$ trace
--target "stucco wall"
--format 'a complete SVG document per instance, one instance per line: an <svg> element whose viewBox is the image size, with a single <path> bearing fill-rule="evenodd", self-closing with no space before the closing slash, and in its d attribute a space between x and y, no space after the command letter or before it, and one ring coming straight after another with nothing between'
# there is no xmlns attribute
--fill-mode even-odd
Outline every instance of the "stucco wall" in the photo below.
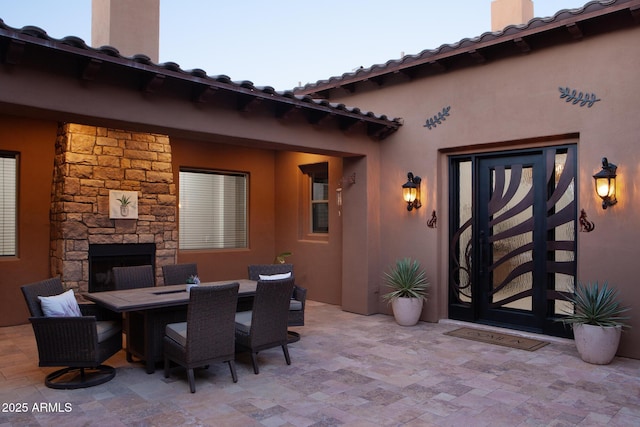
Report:
<svg viewBox="0 0 640 427"><path fill-rule="evenodd" d="M640 308L640 288L635 284L634 258L640 234L640 196L635 183L640 181L640 152L636 145L640 133L639 108L640 87L637 83L637 71L640 66L640 28L618 32L483 65L421 79L380 87L372 85L370 90L336 96L332 100L373 110L390 112L405 119L403 128L381 144L380 185L381 223L389 225L381 228L381 266L387 266L399 257L411 255L423 263L434 286L423 318L433 321L447 317L448 183L447 155L467 151L500 150L533 145L575 142L578 146L578 209L584 209L596 226L595 232L578 234L578 281L607 281L619 288L622 300L633 308L635 326L623 336L619 354L640 358L640 333L637 313ZM603 155L618 166L618 204L604 211L595 193L592 175L600 169L600 161ZM409 170L422 177L423 206L419 211L407 212L400 196L400 188ZM591 107L575 105L560 98L559 86L595 94L599 100ZM426 120L450 105L451 111L445 121L430 130L424 126ZM440 219L436 230L425 226L433 209ZM566 135L578 135L568 140Z"/></svg>
<svg viewBox="0 0 640 427"><path fill-rule="evenodd" d="M290 251L294 254L286 260L294 264L296 282L307 289L309 299L332 304L341 304L342 230L342 219L338 212L336 201L336 189L340 185L339 180L342 175L342 159L333 157L291 152L277 152L275 167L275 253ZM322 236L313 236L308 229L309 224L304 217L308 213L301 204L309 202L303 195L305 191L300 187L309 185L308 177L303 175L299 166L328 162L329 178L329 234Z"/></svg>
<svg viewBox="0 0 640 427"><path fill-rule="evenodd" d="M184 167L249 173L249 248L233 250L178 250L178 262L197 262L200 279L204 281L227 280L247 277L247 265L253 263L272 263L275 254L274 239L274 155L273 151L236 147L219 143L199 142L180 139L172 139L172 145L174 180L177 184L177 192L179 198L179 168Z"/></svg>
<svg viewBox="0 0 640 427"><path fill-rule="evenodd" d="M50 277L49 266L50 231L49 227L51 199L51 185L55 143L58 123L46 121L38 121L14 117L0 116L0 150L5 150L19 152L19 160L18 257L0 257L0 312L3 326L23 323L29 314L19 287L24 284Z"/></svg>

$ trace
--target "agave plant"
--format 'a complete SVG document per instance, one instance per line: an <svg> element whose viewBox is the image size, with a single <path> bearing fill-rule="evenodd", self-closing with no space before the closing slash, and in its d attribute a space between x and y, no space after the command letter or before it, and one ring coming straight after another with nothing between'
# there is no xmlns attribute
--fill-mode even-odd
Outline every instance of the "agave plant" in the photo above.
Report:
<svg viewBox="0 0 640 427"><path fill-rule="evenodd" d="M292 252L286 251L287 252L282 252L275 257L273 263L276 264L283 264L287 261L286 260L285 258L292 255Z"/></svg>
<svg viewBox="0 0 640 427"><path fill-rule="evenodd" d="M430 284L427 281L425 273L421 268L419 262L410 258L405 258L397 261L390 271L384 273L384 279L386 286L392 290L383 296L383 300L390 301L400 297L410 298L415 298L426 299L428 295L427 290Z"/></svg>
<svg viewBox="0 0 640 427"><path fill-rule="evenodd" d="M617 300L618 294L617 290L608 286L606 282L601 286L596 281L595 283L581 284L577 285L574 295L566 298L574 305L574 313L568 313L566 317L559 319L565 323L572 324L585 324L594 325L605 327L627 326L625 322L629 317L621 315L630 308L621 306Z"/></svg>
<svg viewBox="0 0 640 427"><path fill-rule="evenodd" d="M115 199L121 203L121 206L127 206L131 203L130 198L130 197L123 194L120 199Z"/></svg>

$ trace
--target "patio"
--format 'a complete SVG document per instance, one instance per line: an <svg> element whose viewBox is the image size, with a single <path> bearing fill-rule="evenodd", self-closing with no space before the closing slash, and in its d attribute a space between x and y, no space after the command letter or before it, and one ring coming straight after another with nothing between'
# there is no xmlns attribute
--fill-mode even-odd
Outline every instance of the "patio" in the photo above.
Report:
<svg viewBox="0 0 640 427"><path fill-rule="evenodd" d="M103 426L141 425L146 426L208 425L223 426L490 426L581 426L640 426L640 360L617 358L608 366L589 365L580 360L571 341L558 339L534 352L519 350L452 337L442 334L460 326L453 322L423 323L411 328L397 326L392 317L383 315L363 316L341 311L339 307L310 301L307 306L307 326L300 328L302 340L289 346L293 365L287 366L279 348L260 352L261 373L253 375L249 356L240 354L237 360L239 383L233 384L226 364L211 365L208 371L196 371L197 394L190 394L184 371L175 369L170 379L165 379L161 369L148 376L141 364L127 364L123 350L107 362L118 369L114 380L93 388L69 391L48 389L43 385L44 375L51 370L37 367L37 351L30 324L0 329L0 393L2 404L0 426L98 425ZM27 403L27 413L10 413L12 403Z"/></svg>

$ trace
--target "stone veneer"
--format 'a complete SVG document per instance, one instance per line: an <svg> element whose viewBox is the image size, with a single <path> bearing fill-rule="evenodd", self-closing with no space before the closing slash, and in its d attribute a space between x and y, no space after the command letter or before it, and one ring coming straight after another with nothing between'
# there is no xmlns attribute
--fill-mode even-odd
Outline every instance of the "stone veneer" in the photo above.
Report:
<svg viewBox="0 0 640 427"><path fill-rule="evenodd" d="M54 164L51 211L51 246L50 250L51 270L53 276L60 275L66 288L86 293L88 289L89 274L88 253L90 244L139 243L156 243L156 283L163 284L161 266L176 262L178 240L176 218L177 201L172 169L171 148L169 138L163 135L134 132L74 124L60 124L58 131ZM138 219L109 219L109 194L110 190L138 191Z"/></svg>

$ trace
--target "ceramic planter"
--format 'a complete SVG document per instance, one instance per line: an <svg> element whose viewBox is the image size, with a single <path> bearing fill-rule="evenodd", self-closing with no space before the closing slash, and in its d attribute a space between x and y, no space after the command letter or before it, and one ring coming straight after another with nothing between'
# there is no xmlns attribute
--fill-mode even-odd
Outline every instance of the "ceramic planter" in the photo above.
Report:
<svg viewBox="0 0 640 427"><path fill-rule="evenodd" d="M574 324L573 328L576 347L583 361L589 363L601 365L608 364L612 361L617 351L621 334L621 327L604 327L586 324Z"/></svg>
<svg viewBox="0 0 640 427"><path fill-rule="evenodd" d="M397 323L402 326L412 326L418 323L421 314L424 300L420 298L412 298L400 297L392 300L391 303L394 316Z"/></svg>

